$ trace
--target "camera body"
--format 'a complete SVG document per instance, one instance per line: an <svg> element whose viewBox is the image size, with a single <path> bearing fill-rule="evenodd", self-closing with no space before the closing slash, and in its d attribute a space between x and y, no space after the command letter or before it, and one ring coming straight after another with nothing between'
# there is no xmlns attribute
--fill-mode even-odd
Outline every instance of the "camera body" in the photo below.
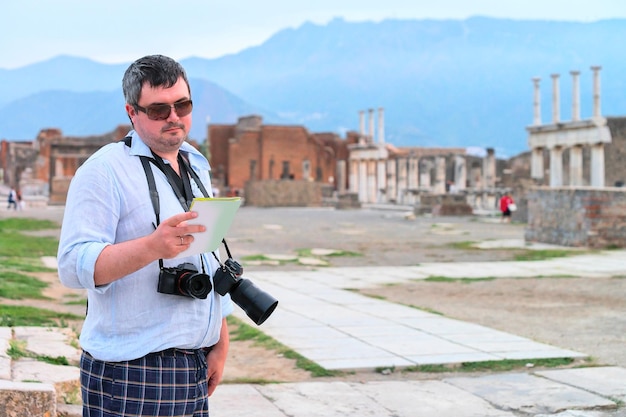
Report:
<svg viewBox="0 0 626 417"><path fill-rule="evenodd" d="M213 280L216 292L223 296L229 293L233 302L234 302L245 311L249 318L253 320L255 324L260 325L270 316L277 306L278 302L274 297L258 288L248 279L242 277L243 269L239 263L231 258L228 258L221 267L217 269L213 277Z"/></svg>
<svg viewBox="0 0 626 417"><path fill-rule="evenodd" d="M199 299L206 299L212 288L210 277L205 274L199 273L196 267L191 263L183 263L175 267L162 268L159 275L158 285L157 290L159 293L176 295Z"/></svg>

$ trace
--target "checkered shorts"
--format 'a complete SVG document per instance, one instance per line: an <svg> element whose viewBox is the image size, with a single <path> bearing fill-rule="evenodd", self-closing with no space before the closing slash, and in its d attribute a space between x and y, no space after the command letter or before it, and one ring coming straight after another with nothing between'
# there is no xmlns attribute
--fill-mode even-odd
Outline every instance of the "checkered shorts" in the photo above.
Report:
<svg viewBox="0 0 626 417"><path fill-rule="evenodd" d="M201 350L191 350L169 349L162 352L152 353L136 360L119 362L107 362L97 360L84 351L81 358L81 388L83 403L83 417L159 416L193 417L209 417L207 378L207 367L205 353Z"/></svg>

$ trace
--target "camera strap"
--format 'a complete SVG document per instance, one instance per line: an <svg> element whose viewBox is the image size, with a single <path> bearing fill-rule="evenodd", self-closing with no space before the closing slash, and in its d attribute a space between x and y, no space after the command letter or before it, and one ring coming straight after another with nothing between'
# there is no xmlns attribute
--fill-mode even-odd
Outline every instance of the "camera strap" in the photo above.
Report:
<svg viewBox="0 0 626 417"><path fill-rule="evenodd" d="M178 152L178 159L180 174L180 179L176 178L178 176L169 164L165 164L162 159L151 150L153 157L149 157L144 155L139 155L145 174L148 184L150 197L156 219L156 226L160 225L160 210L159 195L156 186L154 175L150 165L151 163L158 167L165 175L179 202L185 211L189 211L193 195L191 188L190 177L192 178L204 196L208 198L209 195L198 175L189 164L187 160ZM123 140L126 146L130 147L132 142L132 136L127 136ZM201 261L203 273L205 273L204 261L201 256ZM163 269L163 259L159 259L159 266Z"/></svg>

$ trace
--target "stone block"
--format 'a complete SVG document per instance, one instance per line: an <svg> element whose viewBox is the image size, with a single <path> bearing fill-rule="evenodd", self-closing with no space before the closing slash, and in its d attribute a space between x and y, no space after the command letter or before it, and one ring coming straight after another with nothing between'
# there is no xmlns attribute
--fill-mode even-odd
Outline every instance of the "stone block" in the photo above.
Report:
<svg viewBox="0 0 626 417"><path fill-rule="evenodd" d="M57 417L56 408L56 395L54 387L48 384L25 382L15 382L0 380L0 415L6 417Z"/></svg>

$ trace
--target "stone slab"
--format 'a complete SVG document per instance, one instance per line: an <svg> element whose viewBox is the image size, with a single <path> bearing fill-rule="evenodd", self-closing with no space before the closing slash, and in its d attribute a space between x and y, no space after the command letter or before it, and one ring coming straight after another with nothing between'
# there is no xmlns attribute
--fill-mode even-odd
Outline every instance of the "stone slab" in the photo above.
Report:
<svg viewBox="0 0 626 417"><path fill-rule="evenodd" d="M34 383L24 383L0 380L0 416L13 417L48 416L52 417L56 415L56 395L54 387L50 384Z"/></svg>
<svg viewBox="0 0 626 417"><path fill-rule="evenodd" d="M288 417L284 413L275 406L272 401L259 391L259 386L247 385L235 385L221 384L216 390L209 400L210 414L222 417L239 417L243 416L250 417Z"/></svg>
<svg viewBox="0 0 626 417"><path fill-rule="evenodd" d="M536 374L546 378L576 387L607 397L621 401L626 403L626 369L618 367L594 367L590 368L586 368L555 370L536 372Z"/></svg>
<svg viewBox="0 0 626 417"><path fill-rule="evenodd" d="M494 405L498 408L533 414L542 413L555 413L571 409L616 408L617 404L610 400L584 390L559 383L537 376L521 373L512 373L473 377L462 377L445 379L444 381L480 397Z"/></svg>
<svg viewBox="0 0 626 417"><path fill-rule="evenodd" d="M70 363L79 364L81 353L79 349L71 345L73 339L76 339L76 335L71 329L65 328L35 327L14 327L14 334L15 339L26 341L26 349L31 352L37 355L46 356L54 358L59 357L65 357Z"/></svg>

